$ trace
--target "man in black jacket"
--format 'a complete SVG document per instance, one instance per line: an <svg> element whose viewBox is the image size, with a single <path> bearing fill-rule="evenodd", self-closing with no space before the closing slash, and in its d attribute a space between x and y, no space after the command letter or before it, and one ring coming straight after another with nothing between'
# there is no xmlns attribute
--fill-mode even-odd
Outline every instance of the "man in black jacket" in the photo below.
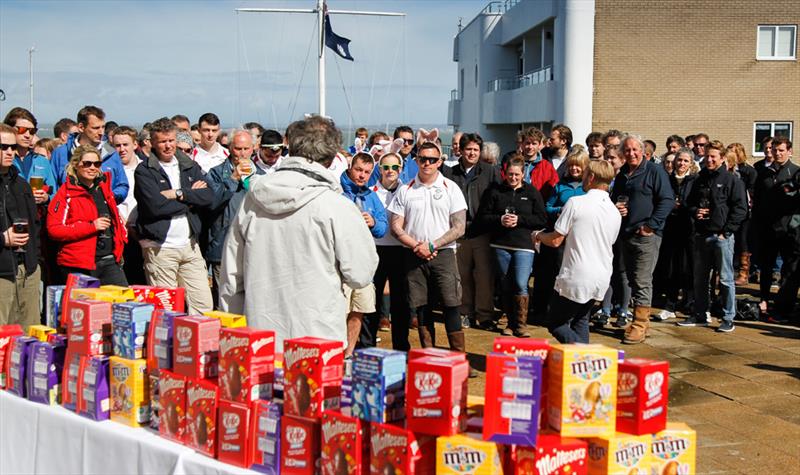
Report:
<svg viewBox="0 0 800 475"><path fill-rule="evenodd" d="M0 285L0 325L19 323L23 328L40 323L40 301L39 297L40 271L38 264L39 256L39 224L37 217L36 206L30 186L14 165L15 150L17 145L15 130L6 124L0 124L0 206Z"/></svg>
<svg viewBox="0 0 800 475"><path fill-rule="evenodd" d="M734 330L733 320L736 313L736 304L733 262L734 250L734 234L747 216L747 198L744 183L723 166L725 149L723 144L718 141L708 142L705 148L704 166L695 182L688 198L687 208L694 221L694 288L695 298L691 316L682 322L678 322L678 326L708 326L706 312L709 308L710 274L713 269L719 270L720 295L723 305L723 320L716 331L722 332L730 332Z"/></svg>
<svg viewBox="0 0 800 475"><path fill-rule="evenodd" d="M152 148L152 154L138 166L135 172L135 195L138 205L137 229L141 238L147 279L150 285L170 287L185 287L187 304L190 313L200 313L214 309L208 279L208 271L198 243L201 231L201 222L197 209L208 208L213 203L214 195L198 165L182 153L176 150L176 126L166 117L153 122L150 129Z"/></svg>
<svg viewBox="0 0 800 475"><path fill-rule="evenodd" d="M489 245L489 236L485 229L480 229L475 220L483 193L491 183L500 183L499 170L480 160L480 155L483 145L483 141L479 134L465 133L460 137L459 146L461 155L458 163L452 167L442 167L443 175L457 183L467 202L467 222L465 235L458 240L457 261L462 287L462 304L460 310L463 326L468 327L471 322L482 328L493 329L494 289L494 281L492 255Z"/></svg>
<svg viewBox="0 0 800 475"><path fill-rule="evenodd" d="M773 162L758 168L759 172L755 187L753 212L754 226L758 233L759 264L761 269L760 286L761 310L766 313L772 282L771 270L779 253L782 257L783 263L781 270L782 285L775 302L774 318L779 321L790 316L796 301L800 276L800 190L800 167L792 162L792 141L783 137L778 137L772 140Z"/></svg>

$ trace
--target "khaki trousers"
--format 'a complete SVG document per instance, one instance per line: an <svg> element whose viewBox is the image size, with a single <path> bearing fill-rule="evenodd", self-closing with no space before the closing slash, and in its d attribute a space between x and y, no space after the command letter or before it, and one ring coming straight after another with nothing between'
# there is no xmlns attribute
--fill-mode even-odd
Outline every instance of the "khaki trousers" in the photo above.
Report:
<svg viewBox="0 0 800 475"><path fill-rule="evenodd" d="M490 247L489 235L485 234L471 239L465 239L459 240L456 254L462 289L462 303L460 309L460 314L472 316L479 322L492 322L494 315L494 274L493 253Z"/></svg>
<svg viewBox="0 0 800 475"><path fill-rule="evenodd" d="M159 247L143 248L144 267L147 280L150 285L168 287L185 287L188 314L198 314L213 310L213 304L211 291L208 280L208 273L205 261L197 244L191 244L181 249L174 249Z"/></svg>
<svg viewBox="0 0 800 475"><path fill-rule="evenodd" d="M26 277L26 270L24 265L18 265L15 281L0 278L0 325L11 324L20 324L26 332L28 326L41 323L41 301L40 294L41 270L38 266L34 273Z"/></svg>

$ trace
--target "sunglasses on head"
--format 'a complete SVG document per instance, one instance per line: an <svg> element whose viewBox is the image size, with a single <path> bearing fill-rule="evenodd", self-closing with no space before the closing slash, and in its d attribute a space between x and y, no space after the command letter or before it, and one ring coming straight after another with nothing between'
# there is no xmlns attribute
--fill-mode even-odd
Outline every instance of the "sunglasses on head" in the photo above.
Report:
<svg viewBox="0 0 800 475"><path fill-rule="evenodd" d="M38 129L39 128L33 127L16 126L15 128L17 133L21 135L27 133L25 132L29 132L32 134L30 135L35 135L37 133Z"/></svg>
<svg viewBox="0 0 800 475"><path fill-rule="evenodd" d="M394 165L381 165L381 169L385 171L391 170L398 171L400 170L401 166L396 164Z"/></svg>
<svg viewBox="0 0 800 475"><path fill-rule="evenodd" d="M433 164L439 162L440 158L438 157L419 157L418 155L417 160L419 160L421 164L426 164L424 163Z"/></svg>
<svg viewBox="0 0 800 475"><path fill-rule="evenodd" d="M280 144L275 144L277 145L262 145L261 148L269 150L275 153L282 151L282 150L284 146Z"/></svg>
<svg viewBox="0 0 800 475"><path fill-rule="evenodd" d="M86 168L90 168L94 167L99 169L101 166L102 162L101 161L83 160L85 161L81 161L81 167Z"/></svg>
<svg viewBox="0 0 800 475"><path fill-rule="evenodd" d="M0 144L0 150L6 151L7 150L13 150L18 145L14 144Z"/></svg>

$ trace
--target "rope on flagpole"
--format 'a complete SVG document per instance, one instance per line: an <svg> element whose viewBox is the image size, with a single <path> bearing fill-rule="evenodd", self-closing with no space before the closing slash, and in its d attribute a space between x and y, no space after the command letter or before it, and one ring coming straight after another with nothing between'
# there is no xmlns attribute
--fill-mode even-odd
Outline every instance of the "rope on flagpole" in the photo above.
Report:
<svg viewBox="0 0 800 475"><path fill-rule="evenodd" d="M343 91L346 104L348 109L349 115L349 119L351 123L354 122L353 112L346 89L339 63L340 59L336 54L334 63L335 62L342 86Z"/></svg>
<svg viewBox="0 0 800 475"><path fill-rule="evenodd" d="M295 96L291 104L290 102L291 112L289 118L290 122L294 120L294 116L300 91L304 77L310 54L311 48L314 43L314 39L317 35L313 33L316 32L319 27L318 20L315 20L314 28L311 35L309 35L309 43L306 56L298 85Z"/></svg>

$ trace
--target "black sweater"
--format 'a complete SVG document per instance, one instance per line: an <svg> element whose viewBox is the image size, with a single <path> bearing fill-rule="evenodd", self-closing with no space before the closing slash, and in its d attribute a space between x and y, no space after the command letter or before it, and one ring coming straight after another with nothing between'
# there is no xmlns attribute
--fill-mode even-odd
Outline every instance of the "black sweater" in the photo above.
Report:
<svg viewBox="0 0 800 475"><path fill-rule="evenodd" d="M529 183L523 183L522 187L515 190L504 183L494 183L484 193L481 199L476 219L477 224L483 229L490 232L491 244L520 249L533 249L530 233L534 230L544 228L547 222L547 218L542 197L539 191ZM504 227L501 223L501 218L508 206L514 207L518 218L517 226L513 228Z"/></svg>
<svg viewBox="0 0 800 475"><path fill-rule="evenodd" d="M24 263L26 270L26 275L29 276L34 273L38 265L39 255L39 238L40 224L38 220L36 206L29 184L19 173L16 167L12 165L6 174L0 175L0 278L13 281L16 277L17 264ZM24 218L28 219L29 239L24 247L25 254L18 253L12 248L6 247L4 233L13 223L15 218Z"/></svg>
<svg viewBox="0 0 800 475"><path fill-rule="evenodd" d="M687 208L694 221L696 233L700 235L722 234L731 234L735 232L746 218L748 207L745 186L742 181L723 167L721 167L713 171L703 167L694 183L687 201ZM710 200L708 219L698 220L696 214L702 199Z"/></svg>

